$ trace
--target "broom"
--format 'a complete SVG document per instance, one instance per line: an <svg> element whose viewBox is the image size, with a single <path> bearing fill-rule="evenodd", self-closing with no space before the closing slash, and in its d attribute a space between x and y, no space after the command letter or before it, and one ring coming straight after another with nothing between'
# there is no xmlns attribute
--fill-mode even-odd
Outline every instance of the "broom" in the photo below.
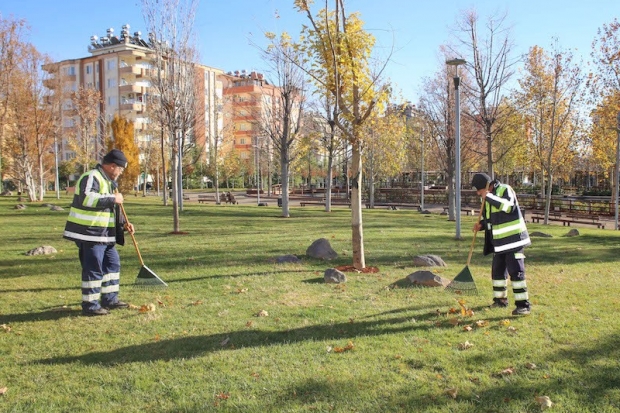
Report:
<svg viewBox="0 0 620 413"><path fill-rule="evenodd" d="M145 265L138 247L134 234L130 232L131 237L140 262L141 266L139 273L135 281L135 285L141 287L168 287L167 283L165 282L159 277L151 270ZM119 204L121 210L126 222L129 222L123 204Z"/></svg>
<svg viewBox="0 0 620 413"><path fill-rule="evenodd" d="M474 231L473 238L470 247L466 265L462 271L447 285L445 289L454 293L464 295L477 295L478 291L476 287L475 282L469 268L470 261L473 253L476 237L478 231ZM483 212L485 203L483 199L483 201L478 216L478 222L479 222ZM487 185L487 191L488 189L488 183Z"/></svg>

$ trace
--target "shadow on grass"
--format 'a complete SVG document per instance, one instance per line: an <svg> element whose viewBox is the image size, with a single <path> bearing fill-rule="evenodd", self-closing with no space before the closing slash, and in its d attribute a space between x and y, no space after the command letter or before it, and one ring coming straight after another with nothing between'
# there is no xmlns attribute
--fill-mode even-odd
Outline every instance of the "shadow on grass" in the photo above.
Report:
<svg viewBox="0 0 620 413"><path fill-rule="evenodd" d="M38 360L34 363L51 364L64 364L77 362L87 364L112 364L142 362L150 362L158 360L168 361L178 359L187 359L201 356L205 353L251 347L264 347L308 341L333 340L351 339L362 336L378 336L405 332L410 331L435 329L439 327L454 328L448 323L437 325L431 322L424 323L438 318L437 313L434 311L415 316L416 322L411 323L412 315L407 315L379 320L372 320L360 322L345 322L333 324L308 326L280 331L267 331L247 329L218 334L170 339L130 346L109 351L94 352L78 356L66 357L58 357Z"/></svg>
<svg viewBox="0 0 620 413"><path fill-rule="evenodd" d="M0 324L10 324L20 322L51 321L54 321L69 317L76 317L81 315L81 309L61 308L54 309L37 312L14 314L0 315Z"/></svg>

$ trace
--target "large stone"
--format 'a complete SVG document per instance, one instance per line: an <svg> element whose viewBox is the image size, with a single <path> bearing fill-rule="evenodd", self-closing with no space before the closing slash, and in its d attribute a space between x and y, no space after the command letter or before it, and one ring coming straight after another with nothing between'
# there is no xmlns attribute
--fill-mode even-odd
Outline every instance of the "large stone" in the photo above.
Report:
<svg viewBox="0 0 620 413"><path fill-rule="evenodd" d="M295 255L283 255L285 256L280 256L276 258L276 263L280 264L287 263L298 263L302 261Z"/></svg>
<svg viewBox="0 0 620 413"><path fill-rule="evenodd" d="M435 255L428 254L426 255L418 255L413 258L413 265L417 267L433 267L435 266L444 267L448 266L446 264L439 256Z"/></svg>
<svg viewBox="0 0 620 413"><path fill-rule="evenodd" d="M576 229L571 229L568 233L563 236L566 237L572 237L579 236L580 234L578 230Z"/></svg>
<svg viewBox="0 0 620 413"><path fill-rule="evenodd" d="M337 258L338 254L333 250L328 240L324 238L316 239L307 249L305 254L311 257L326 260L331 260Z"/></svg>
<svg viewBox="0 0 620 413"><path fill-rule="evenodd" d="M530 237L544 237L548 238L552 237L552 235L545 233L537 231L534 231L529 234Z"/></svg>
<svg viewBox="0 0 620 413"><path fill-rule="evenodd" d="M329 268L325 271L324 275L324 279L325 283L343 283L347 281L346 276L344 273L334 268Z"/></svg>
<svg viewBox="0 0 620 413"><path fill-rule="evenodd" d="M443 287L447 286L450 282L450 280L441 277L429 271L421 270L410 274L406 277L409 282L413 285L419 286L436 287Z"/></svg>
<svg viewBox="0 0 620 413"><path fill-rule="evenodd" d="M41 246L36 248L35 248L25 253L25 255L29 256L40 255L48 255L57 253L57 251L54 247L50 246Z"/></svg>

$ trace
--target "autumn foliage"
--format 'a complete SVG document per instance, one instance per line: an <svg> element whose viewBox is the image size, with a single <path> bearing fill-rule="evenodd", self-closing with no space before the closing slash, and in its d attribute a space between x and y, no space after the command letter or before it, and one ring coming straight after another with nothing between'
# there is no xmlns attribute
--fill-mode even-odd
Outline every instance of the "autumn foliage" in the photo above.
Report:
<svg viewBox="0 0 620 413"><path fill-rule="evenodd" d="M111 127L113 139L108 142L108 150L114 148L121 150L125 155L128 161L127 167L118 180L120 192L125 193L131 192L137 184L140 171L139 154L139 150L134 137L134 126L132 122L125 118L116 115L111 123Z"/></svg>

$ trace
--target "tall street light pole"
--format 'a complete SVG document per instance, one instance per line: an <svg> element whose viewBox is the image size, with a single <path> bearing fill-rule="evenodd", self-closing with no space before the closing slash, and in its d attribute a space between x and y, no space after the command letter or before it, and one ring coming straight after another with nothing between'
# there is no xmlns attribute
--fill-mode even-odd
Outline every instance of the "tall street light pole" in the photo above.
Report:
<svg viewBox="0 0 620 413"><path fill-rule="evenodd" d="M617 135L616 160L615 171L615 220L614 229L617 230L619 229L619 213L618 209L619 203L619 192L620 186L619 182L620 178L620 110L617 115L617 129L616 127Z"/></svg>
<svg viewBox="0 0 620 413"><path fill-rule="evenodd" d="M422 127L420 136L421 150L421 181L420 212L424 212L424 178L424 127L423 129Z"/></svg>
<svg viewBox="0 0 620 413"><path fill-rule="evenodd" d="M460 92L459 94L460 79L458 73L458 66L466 64L464 59L457 58L446 61L446 65L455 66L455 77L453 77L455 89L455 101L456 105L455 114L455 133L456 137L455 150L455 207L456 229L456 234L455 238L460 241L461 237L461 174L460 133Z"/></svg>

